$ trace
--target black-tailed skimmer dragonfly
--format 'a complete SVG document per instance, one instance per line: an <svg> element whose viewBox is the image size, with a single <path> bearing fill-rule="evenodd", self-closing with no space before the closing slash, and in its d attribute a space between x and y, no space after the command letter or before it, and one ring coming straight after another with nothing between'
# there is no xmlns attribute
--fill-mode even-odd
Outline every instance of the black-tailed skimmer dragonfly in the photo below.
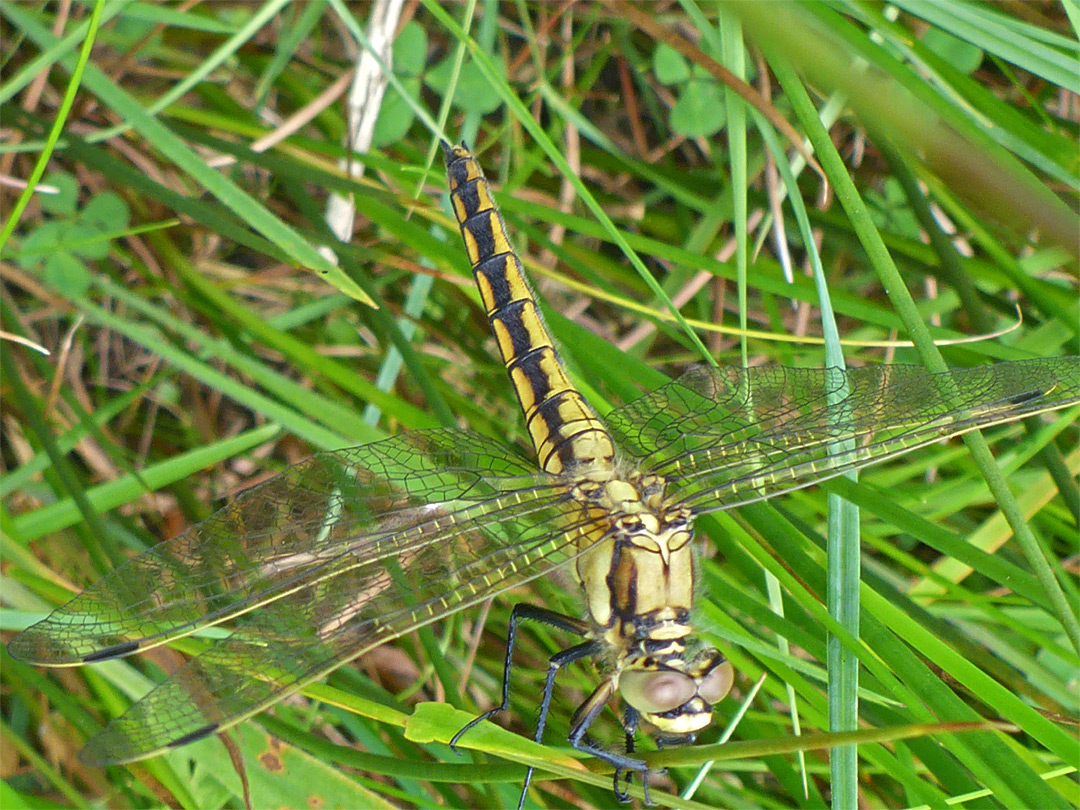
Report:
<svg viewBox="0 0 1080 810"><path fill-rule="evenodd" d="M603 682L573 715L569 736L572 746L607 761L618 773L648 772L633 752L634 731L644 723L664 746L692 741L732 686L733 670L722 653L695 640L692 619L694 591L693 537L695 516L776 496L971 430L1080 403L1080 358L1042 359L966 368L938 376L908 365L856 369L698 368L600 419L572 384L560 360L481 170L465 146L445 146L451 200L483 302L535 448L536 464L476 433L452 429L421 430L357 448L320 453L241 495L210 519L130 560L11 642L10 652L20 660L48 666L75 665L129 655L221 623L230 630L87 742L83 759L90 764L127 763L209 736L255 714L374 647L564 566L581 582L587 611L585 620L523 605L512 612L501 704L474 723L507 708L514 630L521 619L545 622L579 637L580 642L550 659L536 739L541 738L558 668L588 656L602 660ZM627 750L612 752L591 741L589 727L615 694L623 703Z"/></svg>

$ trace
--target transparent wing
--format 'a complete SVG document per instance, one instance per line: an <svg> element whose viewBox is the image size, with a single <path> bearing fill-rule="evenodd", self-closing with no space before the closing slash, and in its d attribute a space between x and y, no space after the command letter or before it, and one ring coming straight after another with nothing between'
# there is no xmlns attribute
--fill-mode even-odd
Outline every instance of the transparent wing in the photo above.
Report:
<svg viewBox="0 0 1080 810"><path fill-rule="evenodd" d="M672 496L700 512L714 511L773 497L977 428L1008 422L1080 402L1080 357L987 364L936 376L917 366L889 365L859 369L723 368L695 367L678 379L609 414L608 427L633 466L666 476Z"/></svg>
<svg viewBox="0 0 1080 810"><path fill-rule="evenodd" d="M52 615L14 639L10 648L15 657L41 664L66 664L123 655L231 618L232 633L189 662L88 743L84 759L95 764L129 761L205 736L250 716L368 649L551 570L601 538L603 525L571 499L565 481L544 473L483 437L460 430L410 432L381 443L318 455L250 491L200 525L126 563Z"/></svg>

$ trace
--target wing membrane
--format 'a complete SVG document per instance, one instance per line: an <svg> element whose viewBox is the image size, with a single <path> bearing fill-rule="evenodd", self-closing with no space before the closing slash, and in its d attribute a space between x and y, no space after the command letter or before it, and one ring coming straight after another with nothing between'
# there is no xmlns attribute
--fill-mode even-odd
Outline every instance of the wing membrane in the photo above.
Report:
<svg viewBox="0 0 1080 810"><path fill-rule="evenodd" d="M415 628L437 620L517 584L542 575L573 558L584 544L600 539L600 525L563 494L552 492L545 498L522 497L515 508L506 508L496 524L478 514L432 530L428 542L410 544L410 551L380 559L358 559L244 616L233 633L190 661L87 743L83 758L92 765L139 759L231 726L370 649Z"/></svg>
<svg viewBox="0 0 1080 810"><path fill-rule="evenodd" d="M693 368L677 380L609 414L608 424L618 443L640 468L666 476L672 494L699 512L714 511L767 498L873 464L947 437L1080 403L1080 357L988 364L936 376L917 366L890 365L859 369L723 368Z"/></svg>
<svg viewBox="0 0 1080 810"><path fill-rule="evenodd" d="M483 437L456 429L411 432L374 445L320 454L245 494L203 524L134 558L13 641L10 648L19 659L60 666L128 654L224 621L232 632L188 663L90 741L84 757L93 764L132 761L199 738L241 721L373 647L562 566L605 536L609 520L571 497L572 481L546 473ZM693 369L676 381L612 413L607 421L629 464L667 477L671 495L700 512L727 508L789 491L953 435L1080 402L1080 359L1070 358L987 366L934 376L915 366L889 366L859 370Z"/></svg>
<svg viewBox="0 0 1080 810"><path fill-rule="evenodd" d="M47 665L72 665L143 649L231 618L299 586L346 555L361 557L394 554L412 529L420 539L430 537L421 529L441 512L479 510L501 493L548 486L557 480L543 475L530 463L476 434L454 430L414 431L371 445L316 455L243 494L203 523L123 564L12 642L13 655L29 662Z"/></svg>
<svg viewBox="0 0 1080 810"><path fill-rule="evenodd" d="M568 485L477 434L453 430L415 431L374 445L320 454L245 494L197 527L136 557L11 642L14 655L36 663L63 665L127 654L229 619L232 631L146 696L87 745L87 760L96 763L131 761L234 724L370 648L560 566L603 535L604 523L569 497Z"/></svg>

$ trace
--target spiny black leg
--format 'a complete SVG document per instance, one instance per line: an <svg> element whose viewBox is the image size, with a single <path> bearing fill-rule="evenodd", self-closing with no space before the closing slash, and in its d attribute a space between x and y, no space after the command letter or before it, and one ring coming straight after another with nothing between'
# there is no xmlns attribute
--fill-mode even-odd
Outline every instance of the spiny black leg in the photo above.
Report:
<svg viewBox="0 0 1080 810"><path fill-rule="evenodd" d="M507 651L505 656L502 689L502 696L500 705L485 712L472 720L453 736L449 745L457 754L456 744L466 732L481 722L488 719L509 708L509 690L513 651L515 642L518 622L525 620L537 621L580 636L586 635L590 628L586 622L546 609L527 604L518 604L512 611L509 623L507 638Z"/></svg>
<svg viewBox="0 0 1080 810"><path fill-rule="evenodd" d="M448 745L457 754L456 745L462 736L474 726L508 709L512 659L518 622L524 620L537 621L579 636L585 636L591 629L589 623L547 609L527 604L518 604L512 611L507 634L507 648L504 664L501 704L476 717L455 734ZM540 741L551 699L555 670L569 662L594 653L586 652L562 661L554 669L550 666L536 739ZM534 770L531 766L527 771L518 807L521 810ZM564 651L551 659L552 666L560 656L567 656L591 644L587 642Z"/></svg>
<svg viewBox="0 0 1080 810"><path fill-rule="evenodd" d="M577 710L571 722L569 741L575 749L592 755L613 765L617 769L614 781L616 798L623 803L628 802L630 798L627 792L619 788L620 774L624 772L642 772L645 786L647 803L647 767L644 762L626 755L606 750L586 735L589 728L605 707L614 690L613 680L609 679L602 684Z"/></svg>
<svg viewBox="0 0 1080 810"><path fill-rule="evenodd" d="M635 738L640 715L638 711L631 706L627 706L625 710L622 723L625 735L625 750L627 755L632 755L635 751ZM616 768L615 775L615 794L617 798L622 796L621 801L629 801L628 789L632 783L633 771L620 768ZM645 805L652 805L649 793L648 770L642 770L642 785ZM619 790L619 776L625 771L626 789Z"/></svg>
<svg viewBox="0 0 1080 810"><path fill-rule="evenodd" d="M542 743L543 735L550 706L553 696L553 690L557 672L563 667L584 658L596 656L603 650L604 646L602 642L594 640L584 642L554 655L549 660L549 667L545 682L537 728L533 739L538 743ZM522 810L535 768L528 767L519 801L517 810Z"/></svg>

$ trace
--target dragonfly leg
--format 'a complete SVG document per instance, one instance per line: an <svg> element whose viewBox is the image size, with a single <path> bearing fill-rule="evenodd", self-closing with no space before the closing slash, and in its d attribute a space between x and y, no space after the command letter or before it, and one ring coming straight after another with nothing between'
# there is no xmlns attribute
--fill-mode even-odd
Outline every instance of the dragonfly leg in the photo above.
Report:
<svg viewBox="0 0 1080 810"><path fill-rule="evenodd" d="M627 755L632 755L635 751L635 738L640 715L638 711L632 707L626 706L622 724L625 735L625 750ZM614 793L620 801L628 801L629 797L626 789L631 785L634 771L616 767L614 778ZM645 804L651 805L647 778L643 778L643 788ZM625 788L620 788L619 781L625 770ZM647 777L647 770L644 775Z"/></svg>
<svg viewBox="0 0 1080 810"><path fill-rule="evenodd" d="M449 744L451 748L456 751L456 744L465 733L478 724L508 709L509 705L509 691L513 651L516 640L518 622L525 620L537 621L580 636L586 635L591 628L588 623L547 609L527 604L517 604L511 614L507 636L507 648L504 663L501 703L473 719L454 735Z"/></svg>
<svg viewBox="0 0 1080 810"><path fill-rule="evenodd" d="M478 724L508 709L513 650L516 639L518 622L525 620L540 622L579 636L585 636L591 629L590 623L543 608L527 604L517 604L512 611L507 634L507 648L504 664L501 704L476 717L455 734L448 745L457 753L456 745L464 734ZM555 672L566 664L597 653L603 648L594 642L584 642L555 655L550 660L535 740L540 742L552 696ZM528 768L519 804L519 810L523 804L534 770Z"/></svg>
<svg viewBox="0 0 1080 810"><path fill-rule="evenodd" d="M623 803L629 802L629 793L619 787L622 772L627 772L626 781L628 785L633 772L640 772L642 776L642 784L646 805L651 804L648 788L648 769L645 762L628 755L633 753L633 733L636 729L637 718L627 716L630 726L624 722L624 729L627 735L627 753L621 754L607 750L590 738L587 733L592 724L606 706L615 689L613 680L609 679L596 689L577 710L572 718L569 739L571 746L577 750L590 754L613 765L616 769L614 779L616 798Z"/></svg>
<svg viewBox="0 0 1080 810"><path fill-rule="evenodd" d="M542 743L544 731L553 693L556 674L563 667L581 659L598 655L604 650L604 643L595 639L581 643L556 654L549 659L549 668L546 678L537 727L534 738L537 743ZM535 769L531 767L527 770L517 810L521 810Z"/></svg>

